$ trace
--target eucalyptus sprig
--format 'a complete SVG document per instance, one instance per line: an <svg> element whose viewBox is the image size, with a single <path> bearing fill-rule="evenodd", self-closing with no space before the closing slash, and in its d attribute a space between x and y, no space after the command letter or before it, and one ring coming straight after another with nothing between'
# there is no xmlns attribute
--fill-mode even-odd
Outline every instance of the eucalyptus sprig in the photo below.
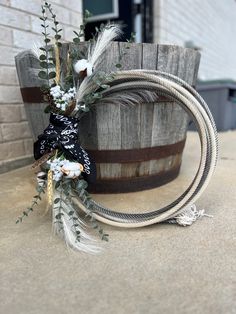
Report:
<svg viewBox="0 0 236 314"><path fill-rule="evenodd" d="M53 11L51 4L47 2L45 2L45 7L50 13L53 20L54 27L52 27L52 29L55 34L54 33L55 44L60 47L62 45L60 41L61 37L60 33L62 30L63 29L59 28L59 23L56 17L56 15Z"/></svg>
<svg viewBox="0 0 236 314"><path fill-rule="evenodd" d="M17 221L16 219L16 224L17 224L23 221L24 218L28 216L30 212L33 212L35 206L39 204L37 203L42 200L41 195L45 193L46 185L45 181L42 185L38 185L36 188L37 193L38 192L33 198L31 206L27 208L27 209L23 211L22 215L18 217Z"/></svg>
<svg viewBox="0 0 236 314"><path fill-rule="evenodd" d="M41 27L43 28L42 34L44 37L44 43L45 43L44 47L42 47L38 48L42 51L42 53L39 57L40 61L40 66L43 70L39 71L38 75L40 79L47 80L47 85L43 88L47 90L50 86L50 79L54 79L56 75L55 71L51 71L50 69L54 68L54 65L52 61L51 53L52 49L49 45L51 41L50 36L49 38L50 34L48 31L49 24L48 23L48 17L47 17L45 5L42 5L41 8L42 15L40 18L42 21Z"/></svg>
<svg viewBox="0 0 236 314"><path fill-rule="evenodd" d="M73 31L76 36L77 37L73 38L73 42L76 44L79 44L81 42L81 38L84 38L85 34L84 32L85 30L86 24L88 23L88 19L93 15L87 10L85 10L83 18L83 22L80 26L80 28L79 32Z"/></svg>
<svg viewBox="0 0 236 314"><path fill-rule="evenodd" d="M109 234L105 233L103 229L98 223L96 219L93 214L92 210L90 209L92 205L91 202L91 197L87 190L88 184L84 179L79 179L77 182L76 186L72 186L72 190L77 194L84 205L87 209L86 217L89 217L89 221L91 222L91 227L95 230L96 230L102 241L107 241L109 240Z"/></svg>
<svg viewBox="0 0 236 314"><path fill-rule="evenodd" d="M55 43L54 50L55 58L52 57L51 59L55 65L56 69L55 81L57 85L60 83L60 75L61 69L60 58L59 47L63 46L62 45L60 41L61 37L60 33L62 30L59 26L58 27L59 23L56 17L56 14L53 12L51 4L50 4L47 2L45 2L45 7L50 13L53 20L54 27L52 27L53 32L55 33L54 36Z"/></svg>

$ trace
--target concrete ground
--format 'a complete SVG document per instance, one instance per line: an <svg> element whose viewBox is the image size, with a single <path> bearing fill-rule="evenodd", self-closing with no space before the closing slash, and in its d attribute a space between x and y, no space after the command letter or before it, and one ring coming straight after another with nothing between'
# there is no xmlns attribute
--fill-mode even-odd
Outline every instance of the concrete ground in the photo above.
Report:
<svg viewBox="0 0 236 314"><path fill-rule="evenodd" d="M197 203L198 208L204 208L213 218L203 218L190 227L180 227L175 225L163 224L137 229L121 229L104 225L104 229L110 234L110 240L102 254L95 256L68 251L62 241L51 234L50 216L43 215L44 203L20 225L15 225L15 220L22 210L30 204L31 198L34 194L33 171L26 167L0 175L1 192L0 215L0 246L1 250L0 269L0 313L15 314L31 314L52 313L63 314L77 313L86 314L101 313L106 314L121 313L170 314L197 313L202 314L209 313L219 314L236 313L235 258L235 226L236 188L236 132L220 133L220 157L215 174L208 188ZM123 195L95 196L98 200L114 208L135 208L136 212L158 207L170 201L186 188L194 174L199 156L199 145L196 133L189 133L180 176L173 182L160 188L148 191Z"/></svg>

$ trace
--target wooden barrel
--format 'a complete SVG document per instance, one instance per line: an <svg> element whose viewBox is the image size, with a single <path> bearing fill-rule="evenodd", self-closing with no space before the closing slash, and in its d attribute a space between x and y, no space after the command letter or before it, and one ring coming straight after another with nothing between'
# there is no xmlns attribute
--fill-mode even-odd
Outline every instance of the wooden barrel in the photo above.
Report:
<svg viewBox="0 0 236 314"><path fill-rule="evenodd" d="M94 193L117 193L138 191L153 188L167 183L176 178L180 172L181 160L186 138L186 134L189 120L188 116L180 106L161 96L157 103L141 103L130 106L125 106L110 104L101 104L82 118L80 122L80 140L83 147L92 155L96 162L98 175L96 184L90 185L89 190ZM179 76L191 85L195 85L200 61L200 53L193 49L169 45L147 44L130 44L130 50L126 49L128 43L114 42L106 49L98 69L108 73L117 70L114 64L118 63L120 52L127 51L122 60L123 69L138 69L161 70ZM48 123L48 117L42 112L45 106L38 88L42 83L36 74L38 66L37 60L28 52L23 52L16 57L16 61L21 89L26 111L34 137L41 133ZM64 44L61 54L65 56L69 45ZM86 49L86 45L81 43L81 49Z"/></svg>

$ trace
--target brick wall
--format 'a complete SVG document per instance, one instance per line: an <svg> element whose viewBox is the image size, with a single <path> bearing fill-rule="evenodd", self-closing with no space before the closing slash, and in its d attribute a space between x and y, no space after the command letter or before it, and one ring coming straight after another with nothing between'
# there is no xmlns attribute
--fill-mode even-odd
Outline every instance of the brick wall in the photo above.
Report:
<svg viewBox="0 0 236 314"><path fill-rule="evenodd" d="M26 118L19 88L14 59L15 55L21 51L32 47L32 42L41 42L42 38L39 17L41 10L40 6L42 1L38 0L0 0L0 172L8 170L12 168L26 164L30 159L32 155L32 141L30 132ZM71 40L73 35L73 30L78 30L82 19L82 0L52 0L52 4L63 29L63 39L67 41Z"/></svg>
<svg viewBox="0 0 236 314"><path fill-rule="evenodd" d="M236 29L236 0L225 0L227 1L218 0L154 0L154 34L155 42L159 42L165 44L175 44L183 46L186 41L193 41L196 46L201 48L202 57L199 72L199 77L203 79L208 79L229 78L236 79L236 43L235 39Z"/></svg>

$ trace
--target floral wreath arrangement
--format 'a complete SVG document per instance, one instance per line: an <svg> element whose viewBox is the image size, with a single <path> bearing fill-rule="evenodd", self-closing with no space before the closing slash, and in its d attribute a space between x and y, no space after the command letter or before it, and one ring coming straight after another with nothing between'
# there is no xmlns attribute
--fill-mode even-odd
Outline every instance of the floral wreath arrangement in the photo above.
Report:
<svg viewBox="0 0 236 314"><path fill-rule="evenodd" d="M71 50L65 60L60 59L61 38L59 24L50 4L46 1L42 6L42 15L41 19L45 46L34 50L42 68L37 75L46 83L41 88L48 103L45 112L50 113L50 123L34 144L34 152L35 162L32 168L41 167L37 174L37 194L33 198L32 205L26 209L16 222L22 222L24 217L28 216L41 199L42 194L47 194L47 209L52 211L53 232L63 238L68 246L74 249L91 253L95 253L100 251L95 238L88 231L89 227L97 231L103 241L108 241L108 236L97 221L121 227L140 227L165 221L171 223L177 223L184 226L190 225L198 218L205 215L204 210L197 210L194 203L206 188L215 168L218 152L217 132L213 118L206 104L199 94L184 81L175 76L159 71L135 70L124 71L120 69L122 57L128 50L122 52L116 66L119 71L107 74L96 69L101 56L110 42L120 36L122 32L119 26L114 24L102 25L88 45L88 54L85 60L78 49ZM142 100L154 102L160 94L172 99L186 110L191 115L197 126L201 142L201 158L198 170L193 181L184 193L169 205L151 212L137 214L116 212L97 203L86 190L89 184L96 181L96 166L92 158L80 145L78 139L78 131L79 121L86 112L103 101L129 103L136 103ZM80 26L80 31L74 40L75 45L80 43L89 13L85 12L84 24ZM49 37L49 16L53 19L54 44ZM62 75L62 62L66 63L68 71L66 76ZM79 209L85 212L88 219L83 219L79 213ZM78 82L74 82L73 70L78 74Z"/></svg>

